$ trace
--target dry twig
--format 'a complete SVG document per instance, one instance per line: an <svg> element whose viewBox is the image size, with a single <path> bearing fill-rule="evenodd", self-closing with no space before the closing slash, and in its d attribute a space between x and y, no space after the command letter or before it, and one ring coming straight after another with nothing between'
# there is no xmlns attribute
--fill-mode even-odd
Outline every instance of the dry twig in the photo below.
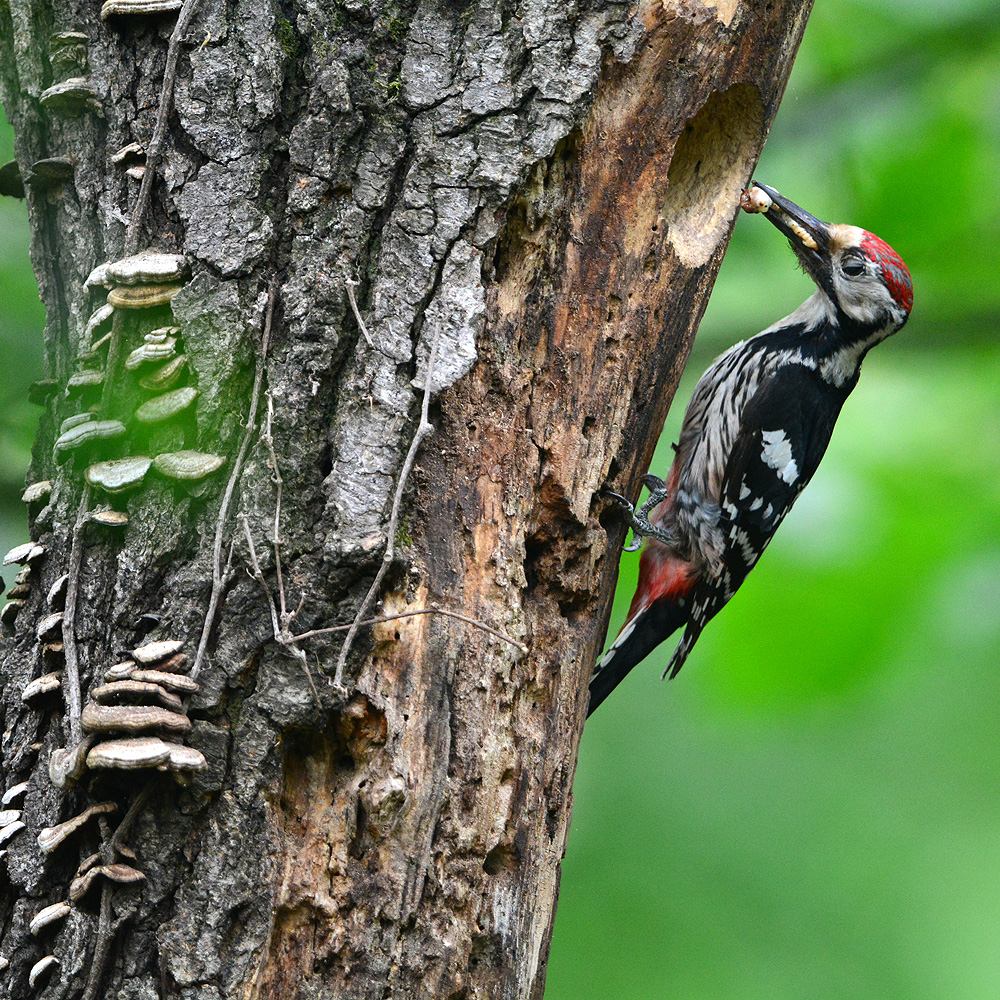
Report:
<svg viewBox="0 0 1000 1000"><path fill-rule="evenodd" d="M114 890L114 883L106 878L103 883L95 946L85 990L81 1000L94 1000L106 967L116 927L112 926L112 894ZM147 783L138 794L114 832L110 834L107 819L103 816L99 819L102 835L102 864L111 864L116 861L118 849L128 834L134 821L150 796L153 787Z"/></svg>
<svg viewBox="0 0 1000 1000"><path fill-rule="evenodd" d="M345 284L349 301L357 324L370 349L375 349L375 346L360 313L353 290L361 283L347 275L345 275Z"/></svg>
<svg viewBox="0 0 1000 1000"><path fill-rule="evenodd" d="M169 42L157 116L153 134L146 151L146 165L138 196L126 234L125 255L130 256L138 251L142 221L150 201L152 188L168 125L177 73L181 37L189 25L199 0L186 0L180 10Z"/></svg>
<svg viewBox="0 0 1000 1000"><path fill-rule="evenodd" d="M438 614L460 620L512 645L525 655L529 650L525 644L479 620L442 607L436 604L432 604L425 608L413 610L396 614L377 617L357 622L358 627L365 627L411 617L432 614ZM305 639L346 631L352 627L353 623L310 630L304 633L291 636L292 641L298 642Z"/></svg>
<svg viewBox="0 0 1000 1000"><path fill-rule="evenodd" d="M343 675L348 655L368 608L379 593L382 581L395 556L395 542L404 491L419 449L424 439L432 433L434 428L429 419L429 407L442 327L438 327L435 331L424 376L423 396L419 423L405 458L396 487L389 521L386 529L387 541L381 565L349 629L337 661L334 682L336 689L343 690Z"/></svg>
<svg viewBox="0 0 1000 1000"><path fill-rule="evenodd" d="M287 613L283 589L280 593L281 609L277 608L262 572L247 521L244 515L242 522L252 567L252 575L260 584L265 593L272 622L273 637L302 667L317 707L322 709L322 703L311 674L305 652L298 645L287 626L299 612Z"/></svg>
<svg viewBox="0 0 1000 1000"><path fill-rule="evenodd" d="M69 728L69 746L76 746L82 738L81 721L81 695L79 653L75 631L76 612L82 563L83 535L90 495L90 486L85 484L72 533L63 617L61 625L65 665L65 695Z"/></svg>

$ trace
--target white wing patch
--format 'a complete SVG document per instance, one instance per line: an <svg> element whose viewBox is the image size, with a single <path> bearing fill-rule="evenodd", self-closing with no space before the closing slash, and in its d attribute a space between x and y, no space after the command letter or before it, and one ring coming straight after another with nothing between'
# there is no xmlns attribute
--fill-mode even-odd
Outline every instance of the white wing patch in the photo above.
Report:
<svg viewBox="0 0 1000 1000"><path fill-rule="evenodd" d="M761 431L764 444L762 451L762 460L771 468L777 471L780 478L790 485L794 483L798 477L799 471L796 463L792 456L792 446L782 429L770 431Z"/></svg>

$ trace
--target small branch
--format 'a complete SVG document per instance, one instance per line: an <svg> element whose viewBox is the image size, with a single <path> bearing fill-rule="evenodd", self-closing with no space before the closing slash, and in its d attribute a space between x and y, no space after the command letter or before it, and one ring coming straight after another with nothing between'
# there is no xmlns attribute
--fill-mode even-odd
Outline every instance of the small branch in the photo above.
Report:
<svg viewBox="0 0 1000 1000"><path fill-rule="evenodd" d="M247 542L252 569L252 575L261 585L267 597L269 611L271 615L273 632L276 640L280 642L281 627L277 609L263 575L256 552L255 547L245 515L241 517L244 534Z"/></svg>
<svg viewBox="0 0 1000 1000"><path fill-rule="evenodd" d="M212 569L213 580L209 603L195 659L189 673L192 679L196 679L202 667L211 631L213 627L223 586L222 559L223 536L233 494L240 476L255 425L270 339L274 311L278 293L278 283L275 279L269 291L264 320L260 350L258 355L249 413L245 427L245 432L227 484L216 522Z"/></svg>
<svg viewBox="0 0 1000 1000"><path fill-rule="evenodd" d="M102 887L101 902L95 946L86 988L81 1000L96 1000L97 990L106 968L111 946L116 928L112 926L112 896L114 883L105 878ZM102 835L102 864L113 864L116 860L116 853L130 830L133 822L150 797L152 786L147 783L138 794L112 835L106 817L102 816L99 821Z"/></svg>
<svg viewBox="0 0 1000 1000"><path fill-rule="evenodd" d="M526 655L528 647L519 641L479 620L448 609L443 608L435 603L426 608L363 620L356 623L360 628L411 617L432 614L438 614L462 621L512 645ZM336 633L350 629L354 623L328 627L311 630L291 637L296 642L306 639Z"/></svg>
<svg viewBox="0 0 1000 1000"><path fill-rule="evenodd" d="M181 8L169 42L157 116L153 134L146 151L146 167L126 235L125 256L134 255L138 249L142 221L150 201L152 187L168 126L168 122L173 103L173 95L176 79L181 37L191 21L199 0L186 0Z"/></svg>
<svg viewBox="0 0 1000 1000"><path fill-rule="evenodd" d="M82 562L83 534L90 496L90 486L85 484L73 529L69 559L67 585L62 623L62 632L65 666L65 696L69 727L69 746L77 746L82 739L81 718L81 696L79 654L75 631L75 623Z"/></svg>
<svg viewBox="0 0 1000 1000"><path fill-rule="evenodd" d="M242 518L244 532L247 543L254 577L260 584L265 593L272 621L273 637L293 658L297 659L302 667L317 707L322 709L322 703L311 674L305 652L298 647L294 638L287 629L287 624L298 612L289 615L284 611L279 612L263 575L246 518ZM284 606L284 599L282 595L282 606Z"/></svg>
<svg viewBox="0 0 1000 1000"><path fill-rule="evenodd" d="M349 301L357 324L370 349L375 349L375 346L360 313L356 300L353 289L359 286L360 282L351 278L351 277L345 274L345 284Z"/></svg>
<svg viewBox="0 0 1000 1000"><path fill-rule="evenodd" d="M114 938L114 929L112 925L112 902L113 882L105 878L102 885L98 926L95 945L85 991L80 1000L96 1000L97 992L106 969L111 946Z"/></svg>
<svg viewBox="0 0 1000 1000"><path fill-rule="evenodd" d="M404 491L419 449L424 439L433 432L433 426L429 421L429 411L435 367L441 334L440 325L435 332L424 376L424 386L420 420L404 461L395 492L389 522L386 529L387 543L382 562L374 580L359 608L354 621L350 627L337 661L334 682L336 688L343 689L343 675L348 655L362 621L369 607L378 594L384 577L395 556L395 541Z"/></svg>

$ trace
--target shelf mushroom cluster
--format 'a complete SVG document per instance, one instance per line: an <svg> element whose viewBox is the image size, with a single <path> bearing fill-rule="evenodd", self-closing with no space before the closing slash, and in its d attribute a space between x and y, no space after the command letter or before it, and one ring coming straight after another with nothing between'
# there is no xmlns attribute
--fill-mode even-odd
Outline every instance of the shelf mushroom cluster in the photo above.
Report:
<svg viewBox="0 0 1000 1000"><path fill-rule="evenodd" d="M129 659L112 665L105 671L104 682L90 690L90 701L82 708L81 723L85 736L76 747L54 751L50 759L50 778L57 787L68 788L88 771L130 771L152 769L171 773L182 782L207 765L202 752L179 742L192 730L183 699L197 693L200 686L183 672L186 662L182 640L164 640L149 643L131 651Z"/></svg>
<svg viewBox="0 0 1000 1000"><path fill-rule="evenodd" d="M15 577L13 586L6 593L7 601L0 610L0 623L13 629L15 621L31 592L30 578L34 567L45 553L45 547L35 542L26 542L11 549L1 561L4 566L17 565L21 567Z"/></svg>

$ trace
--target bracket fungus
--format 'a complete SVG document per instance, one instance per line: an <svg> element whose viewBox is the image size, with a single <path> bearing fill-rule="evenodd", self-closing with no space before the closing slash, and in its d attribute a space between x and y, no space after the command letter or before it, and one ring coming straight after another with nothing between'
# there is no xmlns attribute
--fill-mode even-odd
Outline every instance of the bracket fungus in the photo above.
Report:
<svg viewBox="0 0 1000 1000"><path fill-rule="evenodd" d="M22 814L21 809L4 809L0 811L0 827L4 827L20 819Z"/></svg>
<svg viewBox="0 0 1000 1000"><path fill-rule="evenodd" d="M27 394L29 402L36 405L45 406L50 398L58 391L60 383L55 379L48 378L34 381L29 385Z"/></svg>
<svg viewBox="0 0 1000 1000"><path fill-rule="evenodd" d="M18 163L14 161L10 161L0 166L0 195L22 199L26 196L23 180Z"/></svg>
<svg viewBox="0 0 1000 1000"><path fill-rule="evenodd" d="M180 674L184 672L187 662L187 654L180 652L154 665L157 671L165 672L175 674Z"/></svg>
<svg viewBox="0 0 1000 1000"><path fill-rule="evenodd" d="M64 616L64 612L53 612L39 620L36 626L36 637L42 643L50 638L57 638L61 633L61 629Z"/></svg>
<svg viewBox="0 0 1000 1000"><path fill-rule="evenodd" d="M50 665L62 663L64 659L64 644L61 641L57 642L52 642L44 644L42 648L43 660L45 663Z"/></svg>
<svg viewBox="0 0 1000 1000"><path fill-rule="evenodd" d="M20 820L15 820L0 828L0 845L5 844L20 832L26 828L26 824Z"/></svg>
<svg viewBox="0 0 1000 1000"><path fill-rule="evenodd" d="M64 573L56 579L50 587L47 593L46 600L49 607L53 608L56 604L60 604L64 601L66 589L68 584L69 577L69 573Z"/></svg>
<svg viewBox="0 0 1000 1000"><path fill-rule="evenodd" d="M70 899L74 902L78 902L85 897L88 892L98 879L102 877L119 884L133 884L145 879L144 873L137 869L122 863L115 863L92 867L71 881L69 891Z"/></svg>
<svg viewBox="0 0 1000 1000"><path fill-rule="evenodd" d="M109 682L93 689L91 693L94 700L101 704L114 704L121 703L142 704L157 700L161 706L177 712L184 712L184 705L177 696L154 682L134 678Z"/></svg>
<svg viewBox="0 0 1000 1000"><path fill-rule="evenodd" d="M169 639L171 640L159 640L148 643L131 651L131 655L136 662L145 665L151 665L167 659L182 651L184 644L183 640Z"/></svg>
<svg viewBox="0 0 1000 1000"><path fill-rule="evenodd" d="M61 674L56 672L43 675L29 682L22 691L21 699L23 703L29 704L34 700L40 698L45 695L60 690L62 682Z"/></svg>
<svg viewBox="0 0 1000 1000"><path fill-rule="evenodd" d="M135 770L158 767L167 763L170 759L171 745L159 737L147 737L131 738L103 741L92 748L87 757L87 766L92 769Z"/></svg>
<svg viewBox="0 0 1000 1000"><path fill-rule="evenodd" d="M50 480L44 480L29 485L24 491L21 498L23 503L28 504L38 503L48 498L52 490L52 484Z"/></svg>
<svg viewBox="0 0 1000 1000"><path fill-rule="evenodd" d="M4 806L8 806L16 800L25 795L28 789L29 785L28 781L23 781L8 788L0 799L0 805Z"/></svg>
<svg viewBox="0 0 1000 1000"><path fill-rule="evenodd" d="M87 483L92 486L97 487L111 494L123 493L141 486L152 462L150 458L143 456L132 456L124 458L102 461L89 466L85 471L84 476Z"/></svg>
<svg viewBox="0 0 1000 1000"><path fill-rule="evenodd" d="M181 328L178 326L167 326L155 329L146 334L144 338L148 344L163 344L167 342L169 338L175 337L181 333Z"/></svg>
<svg viewBox="0 0 1000 1000"><path fill-rule="evenodd" d="M158 455L153 459L153 468L160 474L166 477L181 480L199 480L218 470L225 463L225 457L191 450L182 450Z"/></svg>
<svg viewBox="0 0 1000 1000"><path fill-rule="evenodd" d="M181 694L195 694L200 690L200 686L196 681L184 674L178 673L169 673L161 669L148 669L144 670L136 669L131 672L131 676L134 680L148 682Z"/></svg>
<svg viewBox="0 0 1000 1000"><path fill-rule="evenodd" d="M0 623L12 628L21 609L25 605L25 600L20 598L11 600L4 604L0 612Z"/></svg>
<svg viewBox="0 0 1000 1000"><path fill-rule="evenodd" d="M98 286L108 286L107 272L112 262L103 262L93 268L85 281L84 288L89 289Z"/></svg>
<svg viewBox="0 0 1000 1000"><path fill-rule="evenodd" d="M190 271L183 255L147 250L140 253L108 264L105 273L105 283L116 286L158 285L182 281L189 276Z"/></svg>
<svg viewBox="0 0 1000 1000"><path fill-rule="evenodd" d="M142 309L151 308L168 304L176 293L181 289L182 284L149 284L147 285L124 285L113 288L108 294L107 302L116 308L129 309Z"/></svg>
<svg viewBox="0 0 1000 1000"><path fill-rule="evenodd" d="M137 408L135 412L135 418L141 423L159 423L172 418L187 409L195 400L199 394L197 389L189 386L161 394L148 400Z"/></svg>
<svg viewBox="0 0 1000 1000"><path fill-rule="evenodd" d="M38 846L44 854L49 854L85 825L93 817L115 812L118 808L117 803L108 801L92 805L76 816L64 822L51 827L42 828L37 837Z"/></svg>
<svg viewBox="0 0 1000 1000"><path fill-rule="evenodd" d="M13 548L7 552L2 561L2 565L8 565L15 564L24 565L34 561L42 556L45 552L45 548L37 543L33 542L26 542Z"/></svg>
<svg viewBox="0 0 1000 1000"><path fill-rule="evenodd" d="M102 385L105 379L104 372L98 369L84 369L70 376L67 382L67 395L83 391L90 388Z"/></svg>
<svg viewBox="0 0 1000 1000"><path fill-rule="evenodd" d="M39 103L48 110L54 113L74 117L90 112L103 117L104 112L96 90L89 77L74 77L52 85L43 91L39 97Z"/></svg>
<svg viewBox="0 0 1000 1000"><path fill-rule="evenodd" d="M166 14L178 11L183 6L183 0L106 0L101 9L101 18L106 19L117 16L145 16Z"/></svg>
<svg viewBox="0 0 1000 1000"><path fill-rule="evenodd" d="M87 516L87 522L104 528L122 528L128 525L129 521L128 514L122 511L110 510L96 510L90 512Z"/></svg>
<svg viewBox="0 0 1000 1000"><path fill-rule="evenodd" d="M91 702L86 705L81 714L81 724L84 731L91 733L137 733L152 729L175 734L183 734L190 731L191 723L186 715L163 708L145 705L102 705Z"/></svg>
<svg viewBox="0 0 1000 1000"><path fill-rule="evenodd" d="M132 676L135 669L135 663L132 661L125 661L113 665L106 670L104 676L106 681L111 682L118 680L122 680Z"/></svg>
<svg viewBox="0 0 1000 1000"><path fill-rule="evenodd" d="M147 335L146 342L135 349L128 355L125 361L126 370L135 370L145 363L159 361L168 361L176 356L176 338L168 337L161 342L149 340Z"/></svg>
<svg viewBox="0 0 1000 1000"><path fill-rule="evenodd" d="M65 790L70 787L83 776L86 769L86 759L88 752L96 741L96 736L87 736L72 748L57 748L52 751L49 763L49 775L50 781L54 787Z"/></svg>
<svg viewBox="0 0 1000 1000"><path fill-rule="evenodd" d="M187 363L187 357L182 354L173 358L143 378L138 381L140 387L153 392L162 392L171 388L180 378Z"/></svg>
<svg viewBox="0 0 1000 1000"><path fill-rule="evenodd" d="M58 959L53 955L47 955L34 964L29 973L29 985L32 989L36 989L45 979L60 963Z"/></svg>
<svg viewBox="0 0 1000 1000"><path fill-rule="evenodd" d="M111 163L118 165L134 160L144 160L146 154L143 146L137 142L132 142L122 147L110 156Z"/></svg>
<svg viewBox="0 0 1000 1000"><path fill-rule="evenodd" d="M207 762L205 757L198 749L178 744L171 744L168 765L169 770L180 772L199 771L207 767Z"/></svg>
<svg viewBox="0 0 1000 1000"><path fill-rule="evenodd" d="M82 75L86 72L88 60L87 46L90 40L85 33L77 31L58 31L49 36L50 61L54 78L63 78Z"/></svg>
<svg viewBox="0 0 1000 1000"><path fill-rule="evenodd" d="M36 161L32 164L25 181L33 189L42 190L58 187L73 178L77 160L67 157L51 157Z"/></svg>
<svg viewBox="0 0 1000 1000"><path fill-rule="evenodd" d="M30 933L36 936L46 928L63 919L71 912L72 908L67 902L57 902L40 909L31 920L29 926Z"/></svg>
<svg viewBox="0 0 1000 1000"><path fill-rule="evenodd" d="M59 430L60 435L64 434L70 430L76 427L94 420L96 415L89 411L72 415L66 418L61 422Z"/></svg>
<svg viewBox="0 0 1000 1000"><path fill-rule="evenodd" d="M64 431L56 440L54 447L54 451L56 455L63 451L75 449L89 442L105 439L114 439L127 433L124 424L117 420L88 420L77 424Z"/></svg>
<svg viewBox="0 0 1000 1000"><path fill-rule="evenodd" d="M105 302L94 311L88 320L85 330L84 339L88 345L92 336L102 325L112 318L114 310L112 305Z"/></svg>

